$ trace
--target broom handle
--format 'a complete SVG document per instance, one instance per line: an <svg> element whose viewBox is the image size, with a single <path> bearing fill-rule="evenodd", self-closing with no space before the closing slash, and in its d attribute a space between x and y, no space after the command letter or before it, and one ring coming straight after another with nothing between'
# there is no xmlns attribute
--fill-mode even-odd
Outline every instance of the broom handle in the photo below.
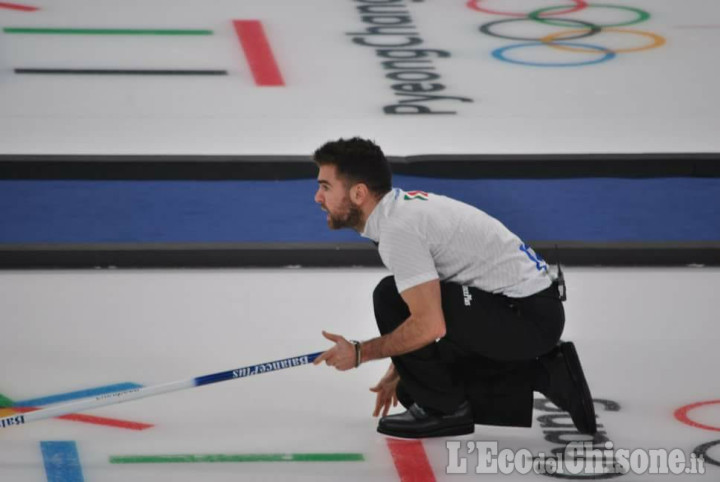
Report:
<svg viewBox="0 0 720 482"><path fill-rule="evenodd" d="M191 379L126 390L48 407L33 412L0 418L0 429L24 424L30 422L69 414L153 396L215 383L247 377L298 366L310 364L323 352L314 353L298 356L202 376Z"/></svg>

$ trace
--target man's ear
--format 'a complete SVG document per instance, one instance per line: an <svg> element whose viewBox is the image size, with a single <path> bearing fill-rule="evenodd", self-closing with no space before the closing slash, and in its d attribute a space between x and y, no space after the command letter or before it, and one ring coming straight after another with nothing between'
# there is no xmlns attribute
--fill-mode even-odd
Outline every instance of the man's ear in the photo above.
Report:
<svg viewBox="0 0 720 482"><path fill-rule="evenodd" d="M369 195L369 191L367 185L363 183L357 183L352 187L350 195L353 202L358 205L362 204Z"/></svg>

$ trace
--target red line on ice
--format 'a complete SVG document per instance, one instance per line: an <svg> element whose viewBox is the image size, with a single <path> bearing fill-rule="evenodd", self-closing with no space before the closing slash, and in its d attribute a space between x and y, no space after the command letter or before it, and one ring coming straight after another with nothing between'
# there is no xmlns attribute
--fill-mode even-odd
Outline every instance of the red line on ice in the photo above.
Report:
<svg viewBox="0 0 720 482"><path fill-rule="evenodd" d="M0 2L0 9L6 9L24 11L36 11L40 9L37 7L28 6L10 3L2 2Z"/></svg>
<svg viewBox="0 0 720 482"><path fill-rule="evenodd" d="M409 441L394 439L387 439L387 444L391 454L401 482L435 482L436 480L425 451L422 442L418 440Z"/></svg>
<svg viewBox="0 0 720 482"><path fill-rule="evenodd" d="M75 421L79 422L125 429L141 431L152 427L154 425L142 423L110 418L79 414L70 414L68 415L60 416L59 419ZM10 408L10 409L20 413L27 413L39 410L37 407L19 407L15 406Z"/></svg>
<svg viewBox="0 0 720 482"><path fill-rule="evenodd" d="M261 22L256 20L235 20L233 23L240 42L253 75L256 85L261 86L285 86L284 81L278 66Z"/></svg>

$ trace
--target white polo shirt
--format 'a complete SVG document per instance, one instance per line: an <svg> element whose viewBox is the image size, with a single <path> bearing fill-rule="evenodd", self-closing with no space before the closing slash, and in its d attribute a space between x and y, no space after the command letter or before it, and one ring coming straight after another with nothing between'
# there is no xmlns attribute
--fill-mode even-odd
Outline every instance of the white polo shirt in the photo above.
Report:
<svg viewBox="0 0 720 482"><path fill-rule="evenodd" d="M367 220L362 236L379 243L379 254L384 264L393 274L400 292L425 282L436 279L474 287L490 293L499 293L516 298L529 296L549 287L552 281L547 265L514 234L499 221L477 208L445 196L419 191L404 191L395 187L383 197Z"/></svg>

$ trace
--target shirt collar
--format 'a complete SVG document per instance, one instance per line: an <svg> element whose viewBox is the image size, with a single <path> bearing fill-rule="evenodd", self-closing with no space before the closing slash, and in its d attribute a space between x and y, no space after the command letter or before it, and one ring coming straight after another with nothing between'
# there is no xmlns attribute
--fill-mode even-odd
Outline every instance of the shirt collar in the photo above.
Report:
<svg viewBox="0 0 720 482"><path fill-rule="evenodd" d="M383 196L383 197L374 208L370 215L366 221L364 229L360 236L367 238L379 243L380 235L380 229L381 221L388 216L395 202L400 196L400 188L394 188Z"/></svg>

